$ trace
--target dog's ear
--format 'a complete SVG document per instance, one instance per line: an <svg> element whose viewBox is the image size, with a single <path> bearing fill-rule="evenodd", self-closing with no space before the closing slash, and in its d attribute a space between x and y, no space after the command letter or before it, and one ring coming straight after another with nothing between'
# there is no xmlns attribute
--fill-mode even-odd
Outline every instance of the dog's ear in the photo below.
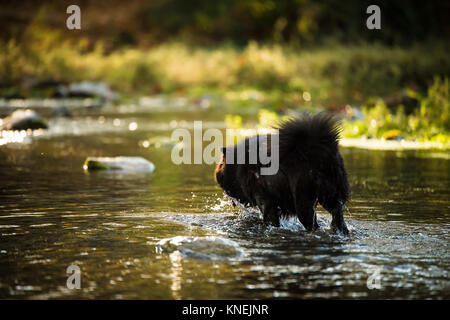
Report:
<svg viewBox="0 0 450 320"><path fill-rule="evenodd" d="M226 152L226 147L221 147L221 151L225 156Z"/></svg>

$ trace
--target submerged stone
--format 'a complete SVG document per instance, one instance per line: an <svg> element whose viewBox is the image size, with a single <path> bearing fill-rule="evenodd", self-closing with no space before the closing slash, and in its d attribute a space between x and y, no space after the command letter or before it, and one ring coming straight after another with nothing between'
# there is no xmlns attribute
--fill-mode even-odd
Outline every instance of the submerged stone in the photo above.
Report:
<svg viewBox="0 0 450 320"><path fill-rule="evenodd" d="M177 236L176 237L164 239L158 242L156 246L158 252L162 252L171 253L177 251L184 257L205 260L211 260L236 258L243 255L243 251L237 243L231 240L214 236L199 237Z"/></svg>
<svg viewBox="0 0 450 320"><path fill-rule="evenodd" d="M32 129L30 130L41 129L46 129L49 127L42 118L34 111L30 109L24 110L17 110L5 118L0 121L0 130L25 130Z"/></svg>
<svg viewBox="0 0 450 320"><path fill-rule="evenodd" d="M108 101L117 101L119 97L117 93L111 90L107 84L100 82L94 82L84 81L79 83L71 83L67 89L67 95L70 97L93 97L97 96Z"/></svg>
<svg viewBox="0 0 450 320"><path fill-rule="evenodd" d="M153 163L141 157L88 157L85 161L83 166L84 170L89 171L96 171L103 170L116 171L128 173L144 173L153 172L155 168Z"/></svg>

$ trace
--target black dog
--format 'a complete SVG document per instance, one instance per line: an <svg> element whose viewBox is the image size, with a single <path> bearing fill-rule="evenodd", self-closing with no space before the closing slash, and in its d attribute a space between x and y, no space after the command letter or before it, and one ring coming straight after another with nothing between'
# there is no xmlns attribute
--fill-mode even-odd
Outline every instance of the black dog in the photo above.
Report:
<svg viewBox="0 0 450 320"><path fill-rule="evenodd" d="M254 142L260 149L260 144L263 139L259 135L246 139L238 145L222 149L223 159L217 166L215 172L215 179L225 192L230 196L246 206L258 207L263 214L264 222L278 227L280 216L296 216L308 231L316 230L318 226L315 210L318 202L332 215L331 225L333 232L337 231L347 235L348 230L343 217L343 207L349 198L350 190L343 161L338 148L339 128L337 120L333 116L323 113L312 116L306 115L301 118L285 121L278 127L279 149L279 169L277 173L272 175L261 175L261 168L266 167L261 164L259 153L257 162L250 160L249 151ZM237 153L240 148L245 151L245 161L237 162ZM269 142L273 139L271 135L266 138L267 152L271 157L271 148ZM234 161L227 161L227 154L234 154Z"/></svg>

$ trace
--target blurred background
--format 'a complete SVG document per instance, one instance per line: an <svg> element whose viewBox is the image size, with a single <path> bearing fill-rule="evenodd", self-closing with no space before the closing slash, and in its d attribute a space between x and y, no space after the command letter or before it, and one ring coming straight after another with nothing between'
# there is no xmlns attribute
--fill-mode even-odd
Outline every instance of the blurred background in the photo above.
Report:
<svg viewBox="0 0 450 320"><path fill-rule="evenodd" d="M450 27L448 20L450 5L447 1L376 1L240 0L194 1L170 0L132 1L112 1L72 1L81 7L81 30L68 30L66 24L68 3L59 1L2 1L0 12L0 96L7 98L51 97L64 95L57 86L83 81L92 81L104 83L120 94L121 100L158 94L173 94L195 100L207 97L210 106L221 104L231 111L250 107L284 113L288 110L305 108L309 110L325 109L340 112L359 121L347 125L343 134L348 137L366 136L391 138L406 137L448 144L449 118L448 77L450 73L449 49ZM381 9L381 30L368 30L366 7L377 3Z"/></svg>

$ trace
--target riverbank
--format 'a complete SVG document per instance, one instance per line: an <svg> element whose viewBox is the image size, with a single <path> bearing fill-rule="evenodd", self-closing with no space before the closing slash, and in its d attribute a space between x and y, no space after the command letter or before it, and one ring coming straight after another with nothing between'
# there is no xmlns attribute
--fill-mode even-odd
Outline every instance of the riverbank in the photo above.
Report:
<svg viewBox="0 0 450 320"><path fill-rule="evenodd" d="M450 159L450 154L447 152L450 150L450 146L437 142L430 142L408 141L407 140L395 141L379 139L369 139L365 137L360 138L344 138L340 140L340 146L345 147L349 147L372 150L397 151L415 150L422 151L446 151L444 152L439 152L435 154L438 158Z"/></svg>

